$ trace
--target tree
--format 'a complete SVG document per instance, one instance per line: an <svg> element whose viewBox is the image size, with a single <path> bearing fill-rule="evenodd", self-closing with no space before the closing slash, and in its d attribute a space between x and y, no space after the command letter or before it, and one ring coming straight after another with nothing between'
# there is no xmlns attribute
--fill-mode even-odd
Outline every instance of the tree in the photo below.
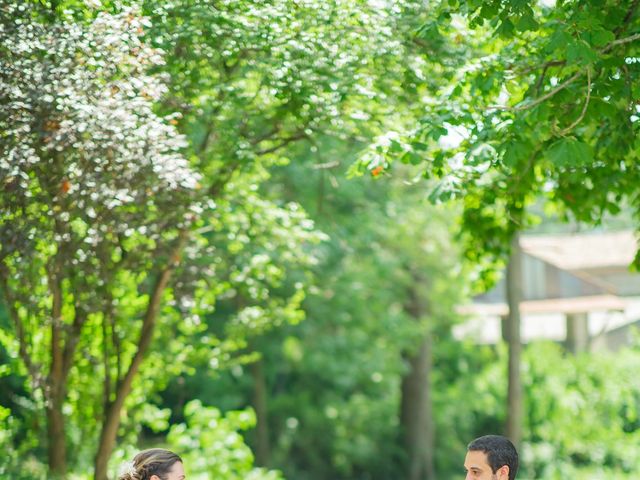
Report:
<svg viewBox="0 0 640 480"><path fill-rule="evenodd" d="M506 434L516 446L520 446L522 438L523 408L523 401L522 384L520 372L522 347L520 331L521 327L520 307L523 297L523 289L522 254L517 233L513 239L505 277L506 289L506 301L509 310L505 321L506 339L509 353L508 360L508 381Z"/></svg>
<svg viewBox="0 0 640 480"><path fill-rule="evenodd" d="M299 478L336 478L408 476L411 463L419 476L435 466L429 457L435 453L435 443L427 440L433 433L429 394L433 381L431 342L438 348L456 318L452 308L464 290L456 280L463 277L455 266L457 259L446 223L452 212L433 209L426 205L419 185L406 186L412 177L408 173L404 181L380 183L364 178L346 180L341 178L349 164L327 166L326 158L348 158L356 155L361 145L325 137L318 142L318 154L301 147L297 161L279 171L277 186L283 194L300 199L329 239L320 246L322 261L316 271L317 287L304 303L308 319L304 323L261 339L267 390L272 465L283 469L288 476ZM305 176L307 154L320 167Z"/></svg>
<svg viewBox="0 0 640 480"><path fill-rule="evenodd" d="M415 1L379 8L366 2L306 2L292 7L290 2L222 2L213 7L197 2L183 0L162 7L151 1L146 4L155 26L149 37L164 50L170 53L167 71L172 75L171 96L163 104L168 108L178 108L185 115L180 125L192 140L199 163L209 176L223 180L237 178L249 171L286 163L286 158L296 154L296 142L314 143L311 152L316 151L321 140L333 136L343 140L360 135L369 128L378 128L378 123L389 122L396 116L387 106L390 95L403 95L402 84L412 85L413 73L405 66L404 47L395 37L396 22L407 28L393 16L402 10L403 20L415 11ZM265 392L258 388L255 403L262 440L257 444L261 462L266 460L268 450L266 429ZM233 296L236 310L243 310L246 299L245 293ZM259 361L255 365L255 385L259 387L264 382ZM268 191L270 185L265 174L263 188ZM215 196L218 187L214 184L210 193ZM370 46L377 45L375 53Z"/></svg>
<svg viewBox="0 0 640 480"><path fill-rule="evenodd" d="M637 211L638 188L637 135L638 44L640 27L637 1L544 2L500 0L484 2L472 1L443 2L436 7L444 24L426 22L420 32L421 41L434 44L444 40L461 45L465 53L454 62L435 57L449 79L425 104L426 115L389 146L361 159L360 169L388 170L396 159L412 158L423 166L423 175L430 179L431 198L436 202L457 198L463 202L462 227L468 259L482 267L485 286L493 282L496 261L506 260L513 237L533 224L526 207L541 199L565 218L598 225L606 214L616 214L626 202ZM511 342L515 356L508 361L512 368L510 431L517 435L519 419L517 365L516 337Z"/></svg>
<svg viewBox="0 0 640 480"><path fill-rule="evenodd" d="M102 378L105 411L97 463L98 478L103 478L106 461L115 441L120 414L151 341L172 274L179 263L198 208L194 198L199 178L180 154L186 143L171 124L173 118L156 116L151 105L165 92L158 78L145 74L148 67L161 61L160 55L140 41L144 23L132 9L116 15L100 14L88 26L66 23L51 25L32 21L34 13L28 5L4 4L2 13L12 20L2 28L0 43L4 58L13 59L2 67L2 98L0 175L3 179L0 270L2 292L16 331L15 344L8 346L19 354L34 389L41 392L47 415L50 472L54 475L65 475L67 446L64 408L71 376L78 374L90 335L102 335L96 366Z"/></svg>
<svg viewBox="0 0 640 480"><path fill-rule="evenodd" d="M127 391L154 393L193 356L206 358L196 347L214 347L206 361L218 364L234 349L244 347L247 331L265 331L274 320L298 319L302 290L284 279L283 265L313 258L304 251L305 242L319 238L298 207L264 199L258 187L269 177L268 168L285 161L286 148L323 130L340 136L363 115L356 100L370 98L372 79L376 58L369 45L380 44L379 54L391 54L397 45L389 30L370 27L393 22L392 9L376 9L367 3L311 2L293 11L287 1L266 4L223 2L212 9L198 2L144 3L153 23L139 18L136 10L104 1L104 8L121 13L109 16L72 1L41 2L46 12L34 4L4 4L2 49L7 54L20 34L26 41L19 68L6 64L6 112L32 116L19 121L8 113L3 119L3 155L32 146L37 152L20 172L7 159L4 164L9 191L17 189L16 196L3 199L8 207L2 225L17 251L3 247L7 284L2 290L8 306L15 309L14 321L29 312L30 324L15 323L19 341L8 340L10 353L23 352L23 361L30 363L29 349L47 352L49 343L69 345L65 372L56 391L55 426L72 419L90 437L92 419L106 415L96 461L96 478L104 478L123 409L132 409L134 394L125 405ZM226 327L210 329L229 336L228 343L208 334L198 316L223 293L235 302ZM159 197L154 189L156 179L164 180L164 170L144 156L162 152L164 136L175 139L170 154L184 169ZM53 298L65 321L48 313L53 338L37 336L41 312ZM60 260L59 296L50 290L57 285L51 280L34 290L39 272L51 267L51 258ZM158 345L180 360L170 364L147 343L157 321L164 326ZM128 139L141 138L154 149L137 151L127 157ZM63 472L65 454L51 452L53 471ZM169 54L167 65L159 65L160 51L149 49L151 42ZM88 371L102 372L101 389L88 379ZM147 71L168 74L169 90ZM62 447L60 428L55 428L48 443ZM270 256L275 242L282 250L282 266ZM64 403L78 407L68 418L60 415ZM143 343L132 342L141 323L145 326ZM23 92L41 109L24 109ZM202 331L201 343L187 342L186 337ZM20 269L31 281L17 288ZM25 221L18 240L16 234L18 214ZM33 397L51 391L36 383ZM202 174L195 175L181 155L189 155L190 164ZM19 249L30 235L31 251ZM130 418L126 431L140 430ZM150 168L136 173L137 160ZM11 134L20 128L26 143ZM41 197L31 198L33 188L42 189ZM52 238L35 238L41 228ZM66 245L64 249L52 248L50 240ZM70 239L54 236L61 227ZM94 442L73 440L91 449ZM37 252L40 263L26 261ZM35 356L47 368L44 353ZM97 235L98 246L85 242ZM108 19L121 22L114 31ZM274 299L269 295L286 283ZM96 400L89 407L80 398ZM39 294L27 305L28 294ZM185 132L187 142L172 127ZM146 351L148 370L141 361Z"/></svg>
<svg viewBox="0 0 640 480"><path fill-rule="evenodd" d="M560 2L552 5L545 2L506 1L485 2L465 1L439 5L443 18L452 18L443 28L425 23L426 41L434 42L444 37L464 46L466 54L450 73L452 81L441 88L427 107L427 115L400 141L404 149L415 152L422 158L425 176L437 179L432 185L434 201L455 197L464 199L464 225L468 235L468 253L475 261L487 254L504 255L513 232L524 229L531 224L523 209L540 196L567 217L572 215L579 221L597 224L605 213L618 213L621 202L635 203L638 192L635 134L637 127L635 107L638 79L637 56L640 25L636 1ZM370 168L389 164L397 155L387 152L373 162L368 158L365 164ZM441 141L448 132L457 132L458 141Z"/></svg>

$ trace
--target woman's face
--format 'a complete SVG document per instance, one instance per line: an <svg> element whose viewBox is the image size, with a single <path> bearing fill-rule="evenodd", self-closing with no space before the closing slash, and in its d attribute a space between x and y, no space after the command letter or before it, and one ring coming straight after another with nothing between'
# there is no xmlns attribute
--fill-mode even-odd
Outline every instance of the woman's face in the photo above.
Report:
<svg viewBox="0 0 640 480"><path fill-rule="evenodd" d="M169 471L165 476L166 480L184 480L186 479L182 462L175 462L172 467ZM161 480L155 475L151 476L151 480Z"/></svg>

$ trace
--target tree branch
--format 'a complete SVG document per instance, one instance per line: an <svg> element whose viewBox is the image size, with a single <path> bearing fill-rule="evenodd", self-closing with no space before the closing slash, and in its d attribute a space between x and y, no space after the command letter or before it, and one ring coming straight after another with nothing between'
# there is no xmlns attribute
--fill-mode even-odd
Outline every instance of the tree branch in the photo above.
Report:
<svg viewBox="0 0 640 480"><path fill-rule="evenodd" d="M546 73L549 67L548 63L547 65L545 65L541 74L537 81L535 86L536 96L539 96L541 86L543 82L546 75Z"/></svg>
<svg viewBox="0 0 640 480"><path fill-rule="evenodd" d="M546 72L547 69L551 67L562 66L566 64L567 60L552 60L541 64L524 68L516 72L517 73L523 75L542 69ZM614 40L599 50L599 53L606 53L614 47L618 45L634 41L640 38L640 34L635 34L630 36ZM640 2L640 0L635 0L633 10ZM615 33L620 33L616 31Z"/></svg>
<svg viewBox="0 0 640 480"><path fill-rule="evenodd" d="M523 111L534 107L552 97L572 83L585 73L582 71L578 71L573 76L544 95L529 103L522 102L518 105L511 107L498 105L490 106L488 109L508 111ZM550 61L538 66L523 70L521 73L526 73L543 67L543 71L534 88L538 92L547 69L552 66L558 66L566 64L566 60L558 60L554 61ZM614 40L599 50L599 53L606 53L616 46L632 42L636 40L640 39L640 32L630 36ZM583 119L589 101L591 80L591 74L589 66L587 70L589 90L586 102L582 113L576 122L565 129L561 133L572 129ZM627 15L632 15L633 11L636 7L640 0L636 0Z"/></svg>
<svg viewBox="0 0 640 480"><path fill-rule="evenodd" d="M213 132L213 123L209 123L206 128L203 138L199 145L196 149L196 154L199 155L203 153L208 147L210 140L210 138Z"/></svg>
<svg viewBox="0 0 640 480"><path fill-rule="evenodd" d="M110 342L108 329L107 325L108 325L109 312L108 311L104 313L102 321L103 351L103 365L104 371L103 394L103 408L106 410L109 404L111 395L111 378L109 360L109 344Z"/></svg>
<svg viewBox="0 0 640 480"><path fill-rule="evenodd" d="M332 161L316 164L311 166L311 169L317 170L332 169L337 167L340 166L340 162L336 160L337 161Z"/></svg>
<svg viewBox="0 0 640 480"><path fill-rule="evenodd" d="M227 165L220 173L222 174L218 176L216 181L211 184L207 190L208 195L213 199L218 197L218 196L224 188L226 184L230 181L233 174L240 166L240 161L237 160L232 163Z"/></svg>
<svg viewBox="0 0 640 480"><path fill-rule="evenodd" d="M623 44L632 42L638 39L640 39L640 33L639 33L626 37L614 40L605 46L601 51L601 53L605 53L612 49L615 46Z"/></svg>
<svg viewBox="0 0 640 480"><path fill-rule="evenodd" d="M532 102L528 103L521 103L513 107L496 105L497 106L491 106L488 108L496 110L517 111L521 111L529 109L534 107L538 105L548 99L552 97L572 83L577 79L585 73L580 71L558 86L541 97Z"/></svg>
<svg viewBox="0 0 640 480"><path fill-rule="evenodd" d="M76 306L75 310L75 315L73 323L70 328L66 338L62 358L62 378L66 378L73 364L73 358L79 339L82 328L86 321L88 316L86 312Z"/></svg>
<svg viewBox="0 0 640 480"><path fill-rule="evenodd" d="M622 22L616 29L613 33L617 36L625 30L631 19L640 2L640 0L634 0L627 12Z"/></svg>
<svg viewBox="0 0 640 480"><path fill-rule="evenodd" d="M291 143L308 137L304 132L300 132L289 137L282 139L280 143L272 147L257 151L256 154L259 155L263 155L275 152L286 146Z"/></svg>
<svg viewBox="0 0 640 480"><path fill-rule="evenodd" d="M251 145L256 145L262 142L263 141L271 138L279 132L281 128L281 124L276 124L273 128L262 134L250 140Z"/></svg>
<svg viewBox="0 0 640 480"><path fill-rule="evenodd" d="M133 381L139 370L145 355L151 343L162 301L162 297L173 272L180 262L180 257L189 235L189 230L183 228L180 232L176 243L170 254L168 263L158 275L149 299L135 353L127 370L122 380L117 387L114 400L109 406L104 416L97 454L96 453L95 477L99 479L106 478L106 467L109 456L114 447L122 409L125 401L132 389Z"/></svg>
<svg viewBox="0 0 640 480"><path fill-rule="evenodd" d="M115 380L116 386L121 381L122 373L122 354L121 341L118 335L116 317L113 306L113 301L111 292L109 292L109 308L108 312L109 326L111 330L111 339L115 352L116 367Z"/></svg>
<svg viewBox="0 0 640 480"><path fill-rule="evenodd" d="M581 122L585 115L590 101L591 85L591 71L589 67L587 70L587 78L588 82L587 87L587 92L586 99L583 106L582 110L578 118L570 125L564 129L559 132L557 135L564 136L572 130Z"/></svg>
<svg viewBox="0 0 640 480"><path fill-rule="evenodd" d="M5 264L0 262L0 285L4 298L4 303L7 307L15 328L18 341L19 353L20 357L24 363L35 387L40 388L43 386L43 382L42 365L34 362L27 348L27 342L24 324L23 323L15 306L15 300L12 296L8 284L8 273Z"/></svg>
<svg viewBox="0 0 640 480"><path fill-rule="evenodd" d="M52 294L51 327L51 343L50 347L51 359L51 365L48 376L49 387L54 388L52 392L54 396L59 394L59 390L63 385L63 365L62 332L62 312L63 296L58 258L59 252L54 259L54 265L49 267L48 274L49 288Z"/></svg>

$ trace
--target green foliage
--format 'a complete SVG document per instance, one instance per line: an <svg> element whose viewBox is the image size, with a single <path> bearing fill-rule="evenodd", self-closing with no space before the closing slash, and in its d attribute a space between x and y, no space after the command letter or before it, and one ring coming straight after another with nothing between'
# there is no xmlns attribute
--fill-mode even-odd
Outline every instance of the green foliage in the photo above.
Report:
<svg viewBox="0 0 640 480"><path fill-rule="evenodd" d="M195 400L185 405L186 424L173 425L167 437L168 447L179 453L184 461L189 478L200 479L216 478L222 480L279 480L283 478L279 472L253 467L253 453L244 442L239 432L255 426L255 416L251 410L226 412L223 416L217 408L203 406L200 401Z"/></svg>
<svg viewBox="0 0 640 480"><path fill-rule="evenodd" d="M506 417L506 350L503 345L494 346L478 345L468 341L460 342L445 336L435 347L435 356L433 384L434 419L437 433L435 456L436 472L444 477L453 477L459 475L461 462L468 443L471 439L489 433L501 433Z"/></svg>
<svg viewBox="0 0 640 480"><path fill-rule="evenodd" d="M304 303L307 320L299 325L263 339L257 344L263 357L270 387L268 400L273 464L282 469L288 478L392 478L399 475L402 450L399 441L398 417L400 393L400 378L407 372L402 355L416 349L426 332L447 336L448 327L457 320L452 308L465 290L460 281L464 274L456 263L458 257L450 233L452 210L430 207L419 186L411 185L411 172L406 173L406 182L382 183L363 178L346 181L340 178L350 163L306 173L305 157L348 158L355 155L360 146L323 137L318 144L320 154L301 148L299 160L279 170L274 188L301 200L308 211L314 212L318 227L328 234L329 239L320 245L320 261L315 273L317 287L311 291ZM414 319L405 310L414 289L430 310L422 318ZM233 382L246 392L246 384Z"/></svg>
<svg viewBox="0 0 640 480"><path fill-rule="evenodd" d="M0 461L0 476L7 478L14 478L17 480L40 479L46 478L46 471L45 466L30 450L37 441L21 423L21 421L7 408L0 406L0 422L2 425L2 430L0 430L0 447L4 453ZM29 440L23 440L19 443L15 440L25 434L30 436Z"/></svg>
<svg viewBox="0 0 640 480"><path fill-rule="evenodd" d="M162 62L158 52L142 42L141 36L145 22L134 8L115 14L100 13L90 23L46 23L38 20L37 9L8 2L2 4L3 14L15 14L0 36L0 50L13 52L1 69L0 170L4 188L0 202L0 272L2 294L12 327L2 338L12 372L27 375L30 410L53 410L69 427L56 438L41 439L44 445L69 443L72 463L84 466L93 456L101 416L114 399L136 351L142 318L149 311L155 286L164 269L176 263L175 252L201 209L195 197L199 177L181 154L186 142L172 124L172 117L156 115L152 106L166 91L158 76L148 75L149 66ZM176 309L166 309L158 323L161 328L181 329ZM176 300L178 296L160 289L158 300ZM23 407L24 421L37 419ZM44 424L37 422L33 431L42 431Z"/></svg>
<svg viewBox="0 0 640 480"><path fill-rule="evenodd" d="M256 156L276 160L259 151L246 157L242 139L225 133L213 152L200 145L200 139L178 134L179 116L158 114L153 107L167 91L160 70L178 75L142 37L152 26L136 9L118 5L115 15L93 10L86 17L73 1L49 5L60 17L50 19L45 10L3 3L3 19L16 18L4 27L1 47L6 54L14 43L22 47L2 72L3 133L0 169L6 190L1 206L3 294L12 316L12 334L2 337L15 372L29 371L33 397L54 375L45 369L54 339L48 332L60 322L64 365L61 388L68 427L66 440L73 446L69 461L79 470L86 470L94 454L98 419L102 418L136 353L141 321L151 306L154 284L168 264L176 273L160 300L156 340L126 401L120 434L123 441L133 442L143 429L166 430L166 414L143 403L164 388L172 376L189 371L195 363L217 366L246 344L246 338L283 323L300 321L305 277L290 279L288 269L303 268L315 261L307 246L322 239L304 213L293 202L285 205L261 195L258 187L269 175ZM222 294L243 304L231 315L226 328L209 331L202 318ZM187 134L196 136L210 116L185 119ZM176 79L169 103L190 86ZM181 156L192 151L193 169Z"/></svg>
<svg viewBox="0 0 640 480"><path fill-rule="evenodd" d="M447 24L449 40L458 44L464 53L453 58L432 58L431 68L444 68L450 73L423 103L426 114L401 136L402 153L392 146L383 148L373 158L369 152L362 156L358 169L362 170L384 165L387 170L395 160L406 161L406 151L421 157L425 177L437 179L430 185L433 201L462 198L466 207L463 216L468 256L472 261L482 263L487 255L494 258L505 256L512 233L532 225L525 209L542 197L565 217L597 225L607 213L618 213L620 203L629 202L637 211L638 179L636 138L638 125L635 104L635 87L638 83L638 14L635 2L558 2L550 7L544 2L501 1L486 2L468 1L445 2L429 7L434 11L456 13Z"/></svg>
<svg viewBox="0 0 640 480"><path fill-rule="evenodd" d="M640 394L635 376L640 356L637 348L616 352L586 353L576 357L565 353L559 345L546 342L528 344L524 351L522 368L525 399L525 422L521 468L517 478L530 479L546 478L561 479L570 474L578 478L631 478L640 471L635 450L640 432L638 413ZM506 349L453 342L447 342L438 349L434 397L438 435L436 458L439 475L452 476L459 472L460 457L469 439L491 432L500 432L505 419L506 381Z"/></svg>
<svg viewBox="0 0 640 480"><path fill-rule="evenodd" d="M525 435L521 451L522 465L518 476L527 479L548 478L559 479L571 474L581 478L600 478L604 477L630 478L640 470L635 449L640 431L637 413L640 406L640 394L634 373L640 358L637 348L616 352L586 353L576 357L565 353L559 345L547 342L529 344L524 350L522 370L525 399ZM499 432L505 418L506 372L506 350L467 344L449 344L448 351L440 350L436 379L436 405L438 429L444 436L438 443L437 458L440 472L454 474L459 468L459 457L469 439L490 432Z"/></svg>
<svg viewBox="0 0 640 480"><path fill-rule="evenodd" d="M143 19L129 1L51 1L1 2L0 175L0 225L4 307L1 318L1 389L0 475L18 478L46 478L44 413L52 327L60 320L64 336L82 326L74 344L63 406L74 478L89 478L98 424L131 358L153 282L163 265L180 261L163 296L154 341L125 403L113 465L132 456L136 446L166 442L184 457L189 478L281 479L280 472L258 468L240 433L254 426L256 418L246 407L257 379L249 364L260 358L265 367L272 463L294 479L398 478L403 454L399 441L400 381L408 369L403 358L415 351L427 333L434 339L433 397L437 432L436 463L439 477L456 477L467 440L500 429L505 420L505 350L453 340L454 308L468 292L468 265L484 268L487 280L514 232L533 224L527 210L542 197L559 213L592 223L618 211L623 200L637 209L638 23L635 2L540 2L513 0L425 2L192 0L142 1ZM568 357L552 344L533 344L526 349L524 367L527 409L522 478L630 478L640 471L633 449L638 441L637 351ZM469 262L462 267L452 233L459 207ZM179 259L171 256L182 230L190 234ZM346 182L343 177L358 151L362 152L352 172L368 174ZM425 307L417 319L407 311L411 299ZM429 206L454 199L458 206ZM58 317L51 312L61 297Z"/></svg>
<svg viewBox="0 0 640 480"><path fill-rule="evenodd" d="M640 393L634 371L639 367L640 353L636 350L624 350L616 354L606 353L584 354L574 358L566 356L559 346L551 344L534 344L526 351L527 367L524 371L524 383L528 393L525 408L529 434L525 455L526 473L530 478L564 478L570 472L585 478L597 478L597 473L611 472L610 476L638 474L640 467L635 450L640 434L640 423L637 418L640 405Z"/></svg>

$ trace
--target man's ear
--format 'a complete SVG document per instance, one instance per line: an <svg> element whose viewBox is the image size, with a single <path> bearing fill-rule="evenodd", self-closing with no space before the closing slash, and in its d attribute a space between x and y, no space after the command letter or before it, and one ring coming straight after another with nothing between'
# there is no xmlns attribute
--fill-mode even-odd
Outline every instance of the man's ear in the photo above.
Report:
<svg viewBox="0 0 640 480"><path fill-rule="evenodd" d="M509 478L509 467L508 465L504 465L498 469L499 476L499 480L508 480Z"/></svg>

